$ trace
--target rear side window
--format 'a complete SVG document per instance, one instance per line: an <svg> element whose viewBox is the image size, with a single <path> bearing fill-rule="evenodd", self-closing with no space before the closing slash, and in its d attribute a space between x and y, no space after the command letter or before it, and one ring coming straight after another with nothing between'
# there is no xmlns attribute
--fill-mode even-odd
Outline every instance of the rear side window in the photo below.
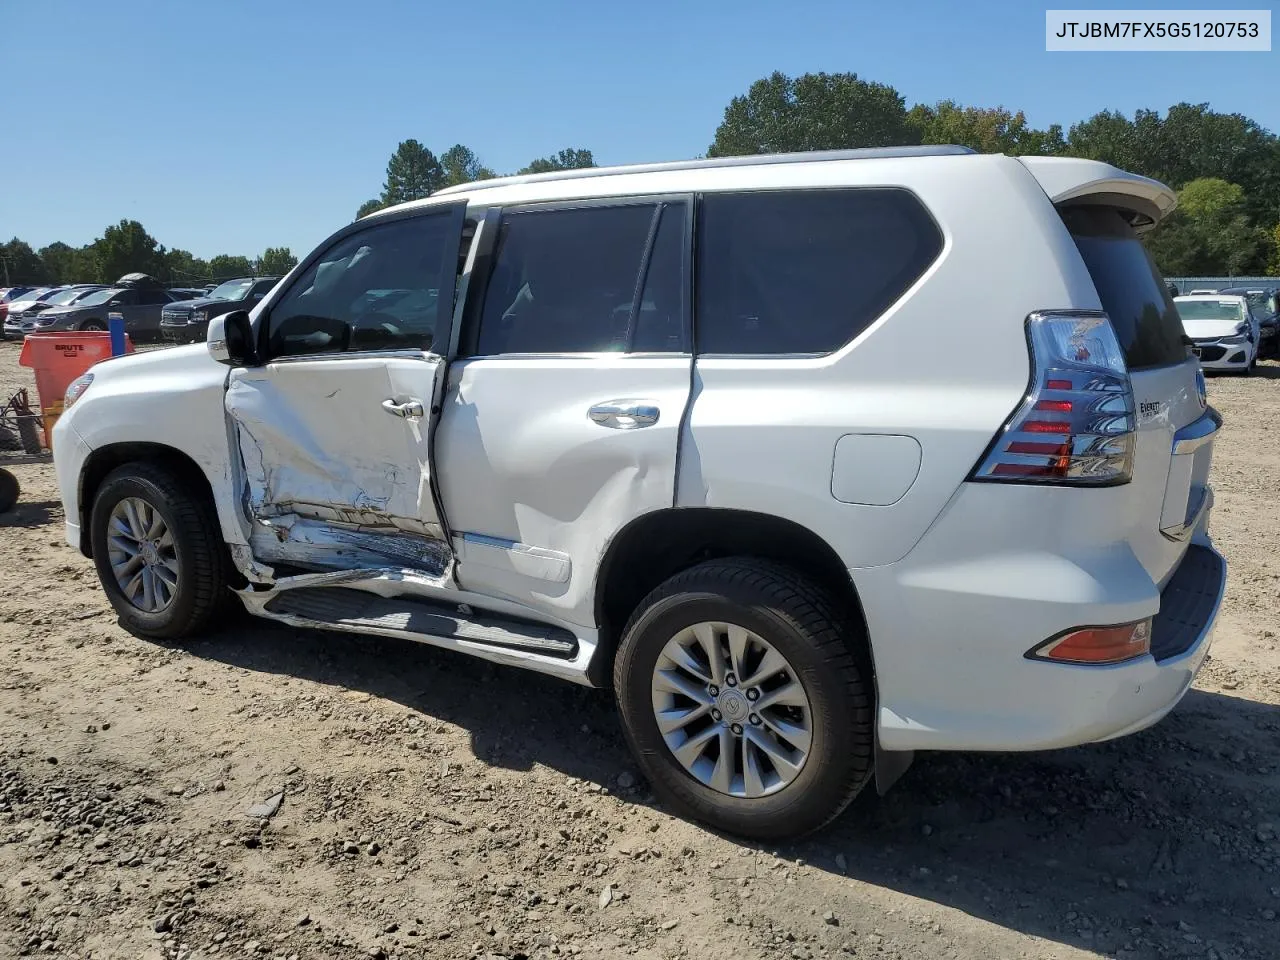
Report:
<svg viewBox="0 0 1280 960"><path fill-rule="evenodd" d="M493 269L485 294L476 353L483 356L537 353L680 352L684 349L683 227L687 208L680 201L511 212L504 214Z"/></svg>
<svg viewBox="0 0 1280 960"><path fill-rule="evenodd" d="M870 325L920 277L940 253L944 241L937 226L915 195L901 189L853 189L706 194L701 202L697 238L697 348L700 353L752 355L829 353L846 344Z"/></svg>
<svg viewBox="0 0 1280 960"><path fill-rule="evenodd" d="M1082 205L1062 208L1061 215L1076 244L1093 281L1103 309L1110 318L1131 370L1182 363L1188 356L1179 314L1149 254L1140 239L1117 209L1105 206Z"/></svg>

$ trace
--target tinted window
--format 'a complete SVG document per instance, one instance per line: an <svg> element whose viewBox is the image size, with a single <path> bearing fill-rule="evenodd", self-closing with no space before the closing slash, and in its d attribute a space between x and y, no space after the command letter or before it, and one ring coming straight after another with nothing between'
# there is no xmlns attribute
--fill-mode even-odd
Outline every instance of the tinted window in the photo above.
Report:
<svg viewBox="0 0 1280 960"><path fill-rule="evenodd" d="M867 327L907 290L942 250L942 236L916 197L904 191L891 189L849 189L705 195L700 208L697 247L697 335L699 352L717 354L757 354L826 353L841 347Z"/></svg>
<svg viewBox="0 0 1280 960"><path fill-rule="evenodd" d="M339 241L299 277L271 310L268 320L268 348L270 357L358 350L401 349L430 349L438 322L438 291L453 289L453 277L444 271L456 269L454 220L446 214L379 223ZM398 309L379 294L393 291L412 299L411 305Z"/></svg>
<svg viewBox="0 0 1280 960"><path fill-rule="evenodd" d="M685 204L675 203L514 212L504 216L483 308L477 350L480 355L523 353L579 353L682 349L683 339L683 287L680 251Z"/></svg>
<svg viewBox="0 0 1280 960"><path fill-rule="evenodd" d="M1135 232L1116 208L1101 206L1064 207L1060 214L1072 235L1092 278L1102 306L1112 323L1131 369L1181 363L1188 355L1179 314L1151 258Z"/></svg>
<svg viewBox="0 0 1280 960"><path fill-rule="evenodd" d="M138 298L136 302L140 305L149 305L162 304L171 302L172 298L167 290L159 289L146 289L137 291Z"/></svg>

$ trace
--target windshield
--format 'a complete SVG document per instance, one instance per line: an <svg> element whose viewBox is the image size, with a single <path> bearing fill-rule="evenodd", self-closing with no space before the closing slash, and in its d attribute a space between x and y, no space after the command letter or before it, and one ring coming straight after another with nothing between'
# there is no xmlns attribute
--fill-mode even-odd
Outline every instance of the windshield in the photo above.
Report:
<svg viewBox="0 0 1280 960"><path fill-rule="evenodd" d="M1180 299L1175 301L1179 314L1184 321L1195 320L1240 321L1244 319L1244 307L1238 300L1188 300Z"/></svg>
<svg viewBox="0 0 1280 960"><path fill-rule="evenodd" d="M118 291L111 289L103 289L92 293L77 302L77 305L84 306L96 306L106 303L116 295Z"/></svg>
<svg viewBox="0 0 1280 960"><path fill-rule="evenodd" d="M49 298L46 302L52 305L65 305L73 303L78 298L89 292L81 288L72 288L60 292Z"/></svg>
<svg viewBox="0 0 1280 960"><path fill-rule="evenodd" d="M13 299L11 303L29 302L39 300L49 292L48 288L36 288L20 296Z"/></svg>
<svg viewBox="0 0 1280 960"><path fill-rule="evenodd" d="M241 279L224 282L207 295L210 299L227 300L240 300L245 298L253 283L253 279Z"/></svg>

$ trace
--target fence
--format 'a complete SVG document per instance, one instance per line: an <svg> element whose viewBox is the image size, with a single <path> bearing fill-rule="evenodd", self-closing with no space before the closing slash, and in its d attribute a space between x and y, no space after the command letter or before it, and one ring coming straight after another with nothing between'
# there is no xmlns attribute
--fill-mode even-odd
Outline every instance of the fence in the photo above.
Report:
<svg viewBox="0 0 1280 960"><path fill-rule="evenodd" d="M1165 277L1165 282L1176 286L1180 294L1186 294L1195 289L1202 289L1216 291L1227 288L1245 286L1270 287L1280 287L1280 276L1265 277L1249 276L1251 277Z"/></svg>

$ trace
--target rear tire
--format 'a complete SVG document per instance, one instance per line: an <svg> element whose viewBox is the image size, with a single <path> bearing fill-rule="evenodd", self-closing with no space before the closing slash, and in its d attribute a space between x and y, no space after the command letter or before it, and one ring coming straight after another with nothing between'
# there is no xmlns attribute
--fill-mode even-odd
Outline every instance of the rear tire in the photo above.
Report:
<svg viewBox="0 0 1280 960"><path fill-rule="evenodd" d="M626 626L614 665L614 685L628 742L656 793L678 812L731 833L758 840L789 840L819 830L842 812L870 779L874 770L873 709L869 675L861 665L866 641L860 625L822 588L790 568L750 557L706 562L671 577L643 600ZM691 670L680 670L680 649L671 646L692 634L709 640L722 655L722 688L712 681L706 641L689 644ZM733 636L761 659L741 658L744 684L739 688L733 673ZM670 719L692 708L713 711L674 732ZM662 692L673 673L700 699ZM800 690L784 703L803 702L803 707L767 705L776 689ZM770 680L762 664L775 653L783 661ZM709 738L689 765L689 752L704 736ZM720 774L721 755L731 757L728 774ZM782 747L784 760L775 766L771 751ZM685 762L675 755L683 747Z"/></svg>
<svg viewBox="0 0 1280 960"><path fill-rule="evenodd" d="M178 474L162 466L137 462L120 466L105 478L94 499L90 532L93 557L104 591L128 632L148 638L174 641L202 632L228 593L228 565L216 514L206 495ZM150 587L145 581L143 567L152 570ZM130 525L128 519L142 513L142 522Z"/></svg>

